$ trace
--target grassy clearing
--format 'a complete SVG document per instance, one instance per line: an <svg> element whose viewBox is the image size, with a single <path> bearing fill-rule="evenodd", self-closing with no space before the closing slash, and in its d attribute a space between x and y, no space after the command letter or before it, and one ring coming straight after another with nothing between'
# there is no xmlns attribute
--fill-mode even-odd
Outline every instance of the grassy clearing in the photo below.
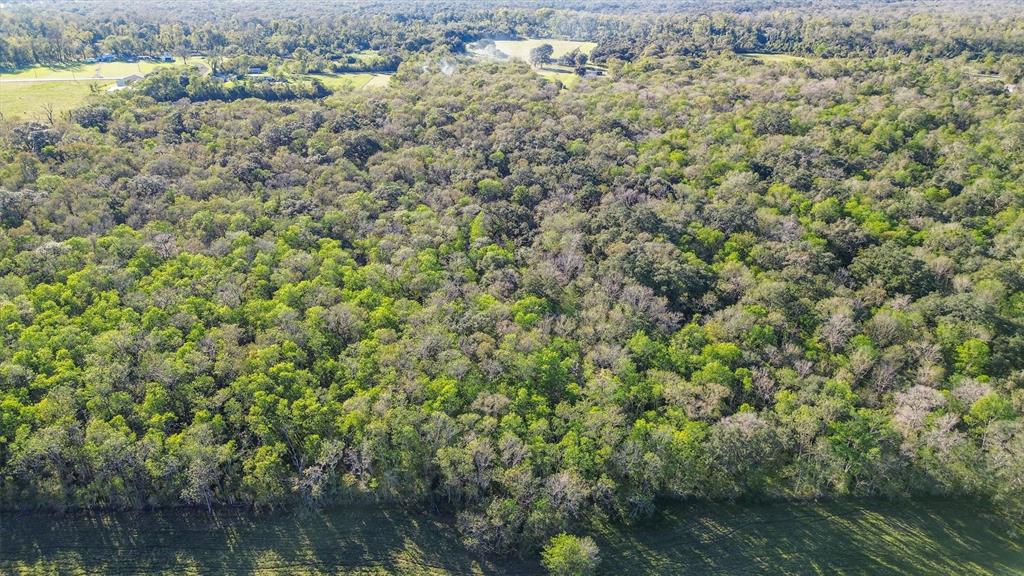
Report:
<svg viewBox="0 0 1024 576"><path fill-rule="evenodd" d="M369 73L325 74L309 74L308 78L320 80L331 91L338 90L361 89L372 79L373 75Z"/></svg>
<svg viewBox="0 0 1024 576"><path fill-rule="evenodd" d="M550 44L554 50L553 58L558 58L576 49L583 53L589 55L598 44L591 42L586 42L550 39L529 39L516 41L502 40L495 41L496 48L510 57L524 61L528 61L531 50L543 44Z"/></svg>
<svg viewBox="0 0 1024 576"><path fill-rule="evenodd" d="M362 86L362 89L369 90L387 88L391 80L391 75L385 74L373 74L373 78L368 82Z"/></svg>
<svg viewBox="0 0 1024 576"><path fill-rule="evenodd" d="M364 63L373 61L380 58L380 53L378 50L369 49L356 52L348 55Z"/></svg>
<svg viewBox="0 0 1024 576"><path fill-rule="evenodd" d="M576 49L588 55L596 48L597 44L593 42L588 42L550 39L528 39L526 40L501 40L495 41L495 48L512 59L528 61L532 49L546 43L551 45L554 50L551 58L555 59ZM559 80L567 87L571 87L577 84L581 78L569 68L555 64L550 64L536 70L539 74L549 79ZM470 48L470 52L474 53L479 58L487 59L493 57L487 52Z"/></svg>
<svg viewBox="0 0 1024 576"><path fill-rule="evenodd" d="M580 81L581 77L571 70L561 69L565 67L546 66L537 70L537 73L546 78L553 80L560 80L564 86L570 88L574 86Z"/></svg>
<svg viewBox="0 0 1024 576"><path fill-rule="evenodd" d="M94 92L101 93L114 84L116 79L135 74L145 75L157 69L184 64L179 58L175 63L138 62L134 63L120 62L86 64L82 63L61 67L37 66L10 73L0 73L0 112L8 119L18 118L36 120L45 118L44 106L51 105L55 114L59 114L83 105ZM208 71L209 66L204 58L190 57L187 64Z"/></svg>
<svg viewBox="0 0 1024 576"><path fill-rule="evenodd" d="M116 62L87 64L82 63L66 66L53 67L49 66L36 66L9 73L0 73L0 82L66 80L116 79L135 74L145 75L159 68L181 65L185 63L179 58L173 63L162 63L143 61L131 63L127 62ZM200 58L189 58L189 64L195 64L200 62Z"/></svg>
<svg viewBox="0 0 1024 576"><path fill-rule="evenodd" d="M449 518L361 507L259 517L238 511L221 511L215 520L198 511L175 511L142 514L6 515L0 519L0 574L138 573L155 574L544 574L531 553L524 559L482 559L463 548ZM674 505L650 521L629 527L607 524L597 525L595 537L602 551L601 573L622 576L645 574L865 574L1006 575L1024 573L1024 548L1021 540L1008 537L1010 526L966 503L946 502L902 503L840 502L761 505Z"/></svg>
<svg viewBox="0 0 1024 576"><path fill-rule="evenodd" d="M765 63L786 63L805 62L811 60L806 57L788 54L768 53L762 53L751 52L737 54L741 57L759 61Z"/></svg>
<svg viewBox="0 0 1024 576"><path fill-rule="evenodd" d="M311 74L307 77L318 79L329 89L333 91L362 90L369 90L387 87L392 76L388 74L366 73L342 73L340 74Z"/></svg>
<svg viewBox="0 0 1024 576"><path fill-rule="evenodd" d="M629 528L608 525L600 529L598 539L605 561L601 567L607 574L648 574L671 573L711 575L760 574L882 575L887 574L976 575L1007 575L1024 573L1024 539L1010 536L1013 527L968 502L929 502L897 503L876 501L753 505L677 505L649 522Z"/></svg>
<svg viewBox="0 0 1024 576"><path fill-rule="evenodd" d="M0 110L6 119L20 118L26 120L45 120L46 114L44 109L47 104L52 105L55 114L59 114L81 106L96 92L102 93L115 82L108 80L92 80L73 82L66 81L54 82L32 82L0 83Z"/></svg>

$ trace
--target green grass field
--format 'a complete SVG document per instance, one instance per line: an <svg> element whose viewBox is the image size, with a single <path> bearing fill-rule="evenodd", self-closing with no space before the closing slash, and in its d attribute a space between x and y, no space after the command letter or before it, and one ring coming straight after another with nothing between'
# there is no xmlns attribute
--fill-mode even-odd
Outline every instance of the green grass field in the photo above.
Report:
<svg viewBox="0 0 1024 576"><path fill-rule="evenodd" d="M745 505L680 505L671 508L650 522L635 527L607 526L600 529L598 541L605 559L601 569L608 574L661 574L714 575L770 574L787 575L884 575L888 574L971 575L1008 575L1024 573L1024 541L1009 524L967 502L926 501L922 502L844 501L824 503Z"/></svg>
<svg viewBox="0 0 1024 576"><path fill-rule="evenodd" d="M116 79L135 74L145 75L159 68L184 64L179 57L174 63L162 63L143 61L133 63L125 62L96 63L90 64L81 63L67 66L36 66L9 73L0 73L0 82L34 80L79 80L102 79ZM189 64L198 63L202 59L189 57Z"/></svg>
<svg viewBox="0 0 1024 576"><path fill-rule="evenodd" d="M587 42L551 39L529 39L525 40L495 40L495 47L512 58L527 61L531 50L543 44L550 44L554 50L553 58L557 58L578 48L581 52L589 55L598 44L591 42Z"/></svg>
<svg viewBox="0 0 1024 576"><path fill-rule="evenodd" d="M557 40L550 38L533 38L526 40L495 40L495 47L507 54L511 57L525 61L529 59L529 51L543 44L550 44L555 50L552 56L556 58L579 48L581 52L589 55L597 46L597 42L578 42L574 40Z"/></svg>
<svg viewBox="0 0 1024 576"><path fill-rule="evenodd" d="M234 510L220 511L215 519L195 510L148 513L49 515L45 514L3 515L0 519L0 574L521 574L544 574L533 553L508 559L482 558L467 551L460 543L450 518L364 507L260 516ZM648 574L724 575L745 574L785 574L870 575L874 574L1007 575L1024 573L1024 544L1005 522L964 502L836 502L756 505L673 505L652 520L631 526L600 524L595 535L603 556L600 573L621 576Z"/></svg>
<svg viewBox="0 0 1024 576"><path fill-rule="evenodd" d="M552 80L557 80L561 81L563 85L570 88L574 86L579 82L581 78L573 72L545 67L537 71L540 75Z"/></svg>
<svg viewBox="0 0 1024 576"><path fill-rule="evenodd" d="M115 82L108 80L89 80L74 82L22 82L12 83L0 82L0 111L6 119L20 118L24 120L42 120L46 118L45 105L52 105L54 113L59 114L83 105L95 92L102 93Z"/></svg>
<svg viewBox="0 0 1024 576"><path fill-rule="evenodd" d="M550 44L553 49L552 57L556 59L576 49L588 55L596 48L597 44L593 42L562 40L540 38L542 39L510 40L494 40L495 48L510 58L524 61L528 61L531 50L543 44ZM484 52L471 46L470 51L480 56L485 56Z"/></svg>
<svg viewBox="0 0 1024 576"><path fill-rule="evenodd" d="M549 39L529 39L525 40L495 40L495 48L510 58L523 61L528 61L530 52L534 48L546 43L551 45L553 49L553 58L555 59L576 49L588 55L596 48L597 44L593 42L589 42ZM567 87L571 87L578 83L580 79L570 68L553 64L549 64L537 70L540 75L553 80L559 80ZM469 50L481 58L489 58L485 53L472 50Z"/></svg>
<svg viewBox="0 0 1024 576"><path fill-rule="evenodd" d="M791 63L809 61L807 57L788 54L766 53L756 53L753 52L737 54L741 57L760 61L764 63Z"/></svg>
<svg viewBox="0 0 1024 576"><path fill-rule="evenodd" d="M329 90L369 90L387 87L392 75L387 74L367 73L343 73L341 74L311 74L307 77L319 79Z"/></svg>
<svg viewBox="0 0 1024 576"><path fill-rule="evenodd" d="M121 62L70 65L62 67L37 66L10 73L0 73L0 112L8 119L19 118L29 120L45 119L44 107L51 104L56 115L83 105L95 91L102 93L115 83L116 79L135 74L145 75L159 68L184 64L180 58L174 63L139 62L135 63ZM204 58L190 57L187 64L209 68Z"/></svg>

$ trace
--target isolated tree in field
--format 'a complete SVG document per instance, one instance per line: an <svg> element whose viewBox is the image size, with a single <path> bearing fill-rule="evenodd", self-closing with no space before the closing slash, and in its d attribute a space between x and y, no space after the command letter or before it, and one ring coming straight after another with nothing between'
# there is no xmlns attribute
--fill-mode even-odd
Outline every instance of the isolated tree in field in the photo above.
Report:
<svg viewBox="0 0 1024 576"><path fill-rule="evenodd" d="M588 54L582 53L577 50L575 56L573 60L574 72L578 75L583 76L586 72L586 67L588 60Z"/></svg>
<svg viewBox="0 0 1024 576"><path fill-rule="evenodd" d="M545 43L532 49L530 52L529 59L531 65L538 66L550 63L554 52L553 47L549 44Z"/></svg>
<svg viewBox="0 0 1024 576"><path fill-rule="evenodd" d="M542 562L552 576L584 576L596 573L596 569L600 561L597 544L589 537L578 537L563 533L551 538L542 553Z"/></svg>

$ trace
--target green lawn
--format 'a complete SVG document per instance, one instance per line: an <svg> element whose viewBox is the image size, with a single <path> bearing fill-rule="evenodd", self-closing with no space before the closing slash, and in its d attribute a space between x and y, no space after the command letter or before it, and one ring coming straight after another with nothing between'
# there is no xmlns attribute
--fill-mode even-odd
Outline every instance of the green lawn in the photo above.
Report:
<svg viewBox="0 0 1024 576"><path fill-rule="evenodd" d="M391 75L387 74L367 73L341 73L339 74L311 74L307 77L318 79L330 90L369 90L386 87L390 81Z"/></svg>
<svg viewBox="0 0 1024 576"><path fill-rule="evenodd" d="M31 80L78 80L101 79L116 79L135 74L145 75L159 68L184 64L179 57L174 63L162 63L143 61L133 63L125 62L96 63L90 64L81 63L67 66L36 66L9 73L0 73L0 82ZM190 57L189 64L198 63L202 59Z"/></svg>
<svg viewBox="0 0 1024 576"><path fill-rule="evenodd" d="M551 45L554 51L551 58L555 59L576 49L581 52L589 55L598 44L589 42L549 39L528 39L526 40L501 40L495 41L495 48L512 59L528 61L530 52L534 48L546 43ZM554 64L549 64L537 70L539 74L547 78L560 80L567 87L571 87L578 83L580 79L570 68ZM484 53L470 49L474 53L481 58L489 58Z"/></svg>
<svg viewBox="0 0 1024 576"><path fill-rule="evenodd" d="M1004 521L968 502L927 501L923 502L843 501L839 502L752 505L702 504L673 506L650 522L627 528L615 525L600 527L598 541L605 559L602 568L606 574L652 574L725 575L748 574L801 575L863 575L918 574L959 576L976 575L1018 575L1024 573L1024 540Z"/></svg>
<svg viewBox="0 0 1024 576"><path fill-rule="evenodd" d="M768 63L785 63L804 62L810 59L806 57L788 54L768 53L761 53L751 52L737 54L742 57Z"/></svg>
<svg viewBox="0 0 1024 576"><path fill-rule="evenodd" d="M297 512L260 516L234 510L220 511L215 519L200 511L106 514L88 513L64 515L33 514L0 516L0 574L472 574L544 574L533 553L507 559L482 558L467 551L461 544L450 518L365 507L354 507L323 512ZM868 575L872 574L1007 575L1024 573L1024 547L1005 522L964 502L840 503L786 503L766 505L674 505L654 519L630 527L603 523L594 530L603 560L600 573L621 576L648 574L787 574Z"/></svg>
<svg viewBox="0 0 1024 576"><path fill-rule="evenodd" d="M546 66L536 71L541 75L549 79L562 81L563 85L570 88L576 85L581 79L575 72L561 69L559 68Z"/></svg>
<svg viewBox="0 0 1024 576"><path fill-rule="evenodd" d="M135 63L119 62L69 65L61 67L37 66L10 73L0 73L0 110L7 119L18 118L36 120L45 118L44 107L49 103L57 114L79 107L96 91L101 93L114 84L116 79L135 74L145 75L160 68L184 64L179 58L175 63L139 62ZM190 57L187 64L209 68L204 58Z"/></svg>
<svg viewBox="0 0 1024 576"><path fill-rule="evenodd" d="M47 104L51 104L56 115L83 105L94 92L102 93L115 82L108 80L90 80L74 82L67 81L53 82L0 82L0 110L6 119L20 118L26 120L41 120L47 118L44 109Z"/></svg>
<svg viewBox="0 0 1024 576"><path fill-rule="evenodd" d="M557 58L578 48L581 52L589 55L598 44L591 42L549 39L529 39L525 40L499 40L495 41L496 48L510 57L528 62L530 50L544 44L550 44L554 50L552 58Z"/></svg>

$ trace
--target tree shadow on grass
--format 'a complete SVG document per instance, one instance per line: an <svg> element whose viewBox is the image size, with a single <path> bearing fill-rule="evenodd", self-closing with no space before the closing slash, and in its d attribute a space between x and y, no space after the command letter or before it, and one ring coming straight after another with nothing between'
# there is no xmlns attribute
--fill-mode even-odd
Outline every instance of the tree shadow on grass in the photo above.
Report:
<svg viewBox="0 0 1024 576"><path fill-rule="evenodd" d="M463 547L450 519L409 512L359 506L320 511L295 511L259 514L238 510L219 510L214 518L195 509L135 513L5 514L0 522L0 572L103 573L300 574L374 573L389 574L539 574L537 563L479 558Z"/></svg>
<svg viewBox="0 0 1024 576"><path fill-rule="evenodd" d="M630 527L606 525L599 531L605 574L635 574L682 573L689 574L909 574L960 575L973 574L1024 574L1024 542L1011 536L1013 527L968 502L913 502L851 501L822 503L726 504L668 504L655 519Z"/></svg>
<svg viewBox="0 0 1024 576"><path fill-rule="evenodd" d="M532 553L520 558L481 558L463 547L450 517L362 505L318 511L304 510L258 514L236 509L219 510L214 518L196 509L133 513L9 514L0 515L0 573L91 574L506 574L531 575L543 573ZM1006 523L969 502L915 502L841 501L824 503L726 504L665 503L656 517L635 525L598 524L594 530L602 555L602 574L923 574L1024 574L1024 544Z"/></svg>

